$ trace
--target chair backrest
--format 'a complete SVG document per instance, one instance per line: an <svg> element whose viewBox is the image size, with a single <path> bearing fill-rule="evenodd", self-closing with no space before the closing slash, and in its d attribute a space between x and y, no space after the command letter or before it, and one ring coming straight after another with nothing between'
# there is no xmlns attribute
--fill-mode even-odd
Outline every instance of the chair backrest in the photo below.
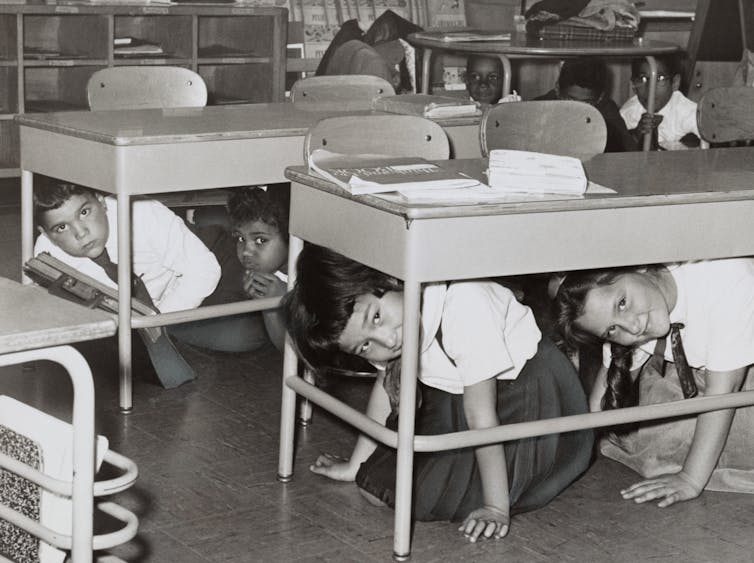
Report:
<svg viewBox="0 0 754 563"><path fill-rule="evenodd" d="M308 163L308 157L313 150L320 148L343 154L379 154L391 156L413 156L433 160L449 159L450 150L448 138L442 127L433 121L419 116L394 114L368 114L331 117L320 120L310 128L306 136L304 146L304 158Z"/></svg>
<svg viewBox="0 0 754 563"><path fill-rule="evenodd" d="M167 66L119 66L102 69L92 75L87 84L87 96L90 110L136 109L151 108L200 107L207 104L207 87L201 76L188 68Z"/></svg>
<svg viewBox="0 0 754 563"><path fill-rule="evenodd" d="M582 102L566 100L543 100L502 103L488 108L482 118L480 129L480 138L483 155L488 156L490 151L496 149L525 150L567 156L571 156L586 160L604 151L607 138L606 124L600 112L592 105Z"/></svg>
<svg viewBox="0 0 754 563"><path fill-rule="evenodd" d="M315 106L319 109L328 109L348 111L361 110L370 110L374 99L378 97L395 94L394 88L389 82L382 78L370 75L328 75L303 78L295 82L291 88L291 101L297 105Z"/></svg>
<svg viewBox="0 0 754 563"><path fill-rule="evenodd" d="M721 143L750 140L754 139L754 88L743 86L738 87L725 87L713 88L705 92L697 104L697 123L700 134L703 140L713 143Z"/></svg>

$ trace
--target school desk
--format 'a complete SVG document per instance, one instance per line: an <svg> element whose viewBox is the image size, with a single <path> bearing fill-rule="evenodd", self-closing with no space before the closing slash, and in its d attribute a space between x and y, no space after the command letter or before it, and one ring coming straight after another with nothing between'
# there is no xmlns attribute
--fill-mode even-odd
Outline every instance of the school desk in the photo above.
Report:
<svg viewBox="0 0 754 563"><path fill-rule="evenodd" d="M327 247L404 281L402 365L398 432L393 432L299 378L295 354L289 345L285 351L282 397L279 479L286 482L292 478L295 397L299 393L374 438L398 450L394 547L394 557L402 560L410 554L411 478L414 451L438 451L584 428L754 404L754 391L561 418L439 436L414 436L414 423L421 285L427 282L698 259L754 255L754 147L692 151L612 153L598 155L584 164L590 180L615 189L618 193L557 200L533 197L531 201L466 205L406 205L371 196L349 196L343 190L300 167L287 169L286 175L293 183L291 196L289 286L295 282L295 259L305 240ZM447 166L480 179L487 162L479 159L442 162Z"/></svg>
<svg viewBox="0 0 754 563"><path fill-rule="evenodd" d="M647 110L650 114L654 113L657 68L655 57L683 52L680 46L668 43L637 38L633 42L621 41L553 40L543 40L513 33L509 41L444 41L447 31L416 32L408 36L409 42L423 49L422 86L424 93L429 92L431 60L433 51L496 56L502 61L504 76L503 95L510 93L511 81L511 59L560 59L584 56L594 56L607 59L645 57L650 67L650 75ZM644 150L649 150L651 142L651 134L647 134L644 139Z"/></svg>
<svg viewBox="0 0 754 563"><path fill-rule="evenodd" d="M130 197L136 195L283 182L285 166L303 163L303 139L309 127L320 119L343 113L303 109L290 103L211 106L196 108L101 111L81 111L23 115L19 116L22 223L22 262L26 262L33 253L32 173L39 173L77 183L118 195L119 256L130 256ZM125 412L132 409L131 344L131 327L140 328L258 310L276 306L277 298L218 306L131 320L130 284L118 283L121 289L118 333L120 362L120 409ZM455 142L458 156L480 155L478 128L479 117L440 120ZM130 280L130 260L119 260L118 280Z"/></svg>
<svg viewBox="0 0 754 563"><path fill-rule="evenodd" d="M0 454L0 465L62 495L72 498L72 535L66 538L33 521L23 521L24 529L54 545L71 549L74 563L92 561L93 544L96 549L108 548L130 540L136 534L138 522L133 514L112 503L104 503L99 508L124 523L124 527L105 539L93 535L93 496L111 494L127 488L135 481L137 470L133 462L111 451L104 458L123 470L124 474L115 479L94 483L95 453L94 389L91 371L85 359L69 344L111 336L118 329L114 316L98 310L92 310L52 296L44 289L0 278L0 367L38 360L48 360L60 364L71 378L74 396L72 417L73 433L73 479L66 482L51 480L32 468L5 455ZM21 515L7 506L0 505L0 517L19 525Z"/></svg>

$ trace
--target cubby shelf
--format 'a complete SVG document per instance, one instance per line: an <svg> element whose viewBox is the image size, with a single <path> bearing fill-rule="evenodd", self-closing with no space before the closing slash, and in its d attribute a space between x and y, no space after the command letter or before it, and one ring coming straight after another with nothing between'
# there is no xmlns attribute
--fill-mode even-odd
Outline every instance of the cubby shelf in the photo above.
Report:
<svg viewBox="0 0 754 563"><path fill-rule="evenodd" d="M63 0L57 3L52 0L22 2L15 4L0 3L0 177L19 175L18 132L12 116L29 112L63 111L88 108L85 87L92 73L104 67L128 65L171 65L187 67L199 73L207 84L209 104L284 101L288 13L285 8L248 6L243 4L151 4L135 0L130 4ZM125 46L114 46L116 38L122 43L130 41L131 52L121 52Z"/></svg>

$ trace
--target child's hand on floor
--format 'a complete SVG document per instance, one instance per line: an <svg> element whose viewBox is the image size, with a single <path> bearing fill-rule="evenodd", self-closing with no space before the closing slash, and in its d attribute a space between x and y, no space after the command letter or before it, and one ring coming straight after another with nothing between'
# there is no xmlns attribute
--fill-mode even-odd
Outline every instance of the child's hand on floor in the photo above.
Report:
<svg viewBox="0 0 754 563"><path fill-rule="evenodd" d="M287 284L272 274L263 273L246 270L242 282L243 289L246 295L252 299L258 299L270 297L281 296L286 292Z"/></svg>
<svg viewBox="0 0 754 563"><path fill-rule="evenodd" d="M328 453L323 453L318 457L314 463L309 466L310 471L316 474L322 475L334 480L351 482L354 481L359 468L359 464L351 464L350 460Z"/></svg>
<svg viewBox="0 0 754 563"><path fill-rule="evenodd" d="M682 471L675 474L668 474L634 484L621 492L622 497L627 500L632 500L637 503L642 503L659 499L657 506L662 508L670 506L677 502L693 499L699 496L703 487L692 482L691 478Z"/></svg>
<svg viewBox="0 0 754 563"><path fill-rule="evenodd" d="M498 539L506 536L509 530L510 518L507 512L491 506L484 506L471 512L458 529L463 532L465 537L469 539L472 543L476 542L480 537Z"/></svg>

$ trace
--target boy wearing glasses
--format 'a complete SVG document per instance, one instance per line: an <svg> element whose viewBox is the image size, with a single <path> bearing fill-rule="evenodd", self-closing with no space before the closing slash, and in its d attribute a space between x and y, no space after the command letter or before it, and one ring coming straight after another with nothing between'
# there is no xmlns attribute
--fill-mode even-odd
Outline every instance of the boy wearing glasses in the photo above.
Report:
<svg viewBox="0 0 754 563"><path fill-rule="evenodd" d="M632 63L632 84L635 94L622 107L620 112L627 126L640 144L646 132L655 132L652 148L656 150L662 148L673 149L699 145L699 134L696 118L697 104L684 96L679 90L681 77L679 59L674 56L656 57L657 67L657 75L655 105L655 113L652 117L646 111L649 88L650 69L647 60L637 60Z"/></svg>

